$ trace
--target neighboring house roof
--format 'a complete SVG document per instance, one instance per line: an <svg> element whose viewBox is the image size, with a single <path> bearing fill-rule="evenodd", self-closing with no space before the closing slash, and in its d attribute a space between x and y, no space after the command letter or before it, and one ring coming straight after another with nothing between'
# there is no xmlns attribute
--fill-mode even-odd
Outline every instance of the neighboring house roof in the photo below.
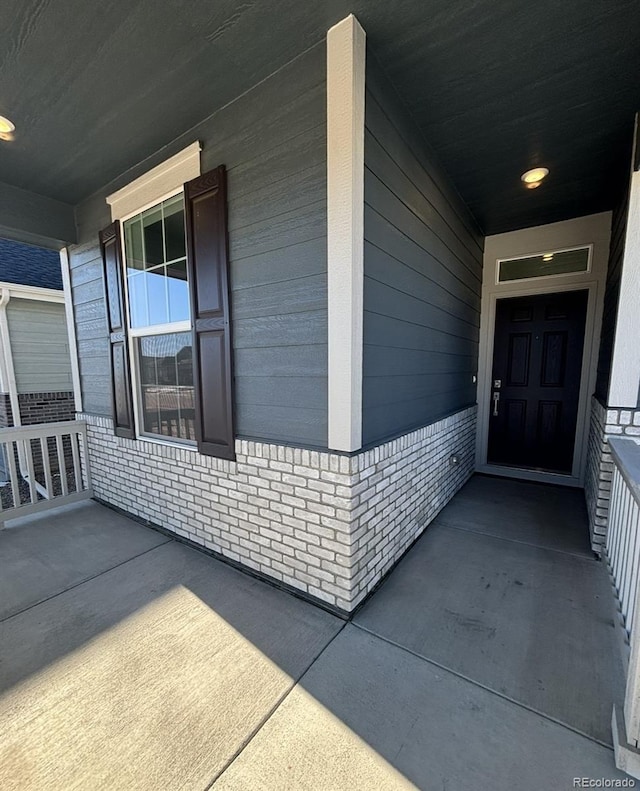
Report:
<svg viewBox="0 0 640 791"><path fill-rule="evenodd" d="M60 258L57 252L0 238L0 282L63 290L61 271Z"/></svg>

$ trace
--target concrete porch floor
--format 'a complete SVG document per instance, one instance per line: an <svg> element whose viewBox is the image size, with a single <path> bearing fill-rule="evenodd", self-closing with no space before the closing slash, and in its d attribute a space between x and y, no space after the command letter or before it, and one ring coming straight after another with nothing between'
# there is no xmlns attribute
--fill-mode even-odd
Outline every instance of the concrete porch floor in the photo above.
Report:
<svg viewBox="0 0 640 791"><path fill-rule="evenodd" d="M610 747L610 709L622 696L622 670L613 619L613 600L605 568L589 553L582 492L476 476L441 514L374 595L349 623L91 502L0 532L0 789L96 789L287 789L332 790L412 788L479 791L571 789L574 777L619 778Z"/></svg>

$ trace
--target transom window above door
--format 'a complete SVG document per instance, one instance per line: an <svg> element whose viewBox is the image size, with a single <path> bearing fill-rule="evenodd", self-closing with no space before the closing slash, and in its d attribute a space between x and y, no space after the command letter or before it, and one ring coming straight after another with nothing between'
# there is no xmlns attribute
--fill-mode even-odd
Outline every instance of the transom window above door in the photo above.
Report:
<svg viewBox="0 0 640 791"><path fill-rule="evenodd" d="M586 246L578 248L553 251L509 259L498 259L497 264L497 283L501 283L547 277L553 277L590 272L592 246Z"/></svg>

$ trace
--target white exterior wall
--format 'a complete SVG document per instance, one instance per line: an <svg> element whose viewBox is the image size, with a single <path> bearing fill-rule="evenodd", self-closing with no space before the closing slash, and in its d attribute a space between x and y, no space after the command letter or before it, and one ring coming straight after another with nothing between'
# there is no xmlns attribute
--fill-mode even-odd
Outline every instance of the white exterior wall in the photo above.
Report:
<svg viewBox="0 0 640 791"><path fill-rule="evenodd" d="M475 407L355 456L236 440L237 461L232 462L201 455L197 450L139 439L132 440L115 437L110 419L87 415L89 455L95 496L128 512L345 611L351 611L391 567L468 478L473 470L473 448L475 436ZM450 465L451 453L461 460L455 467Z"/></svg>
<svg viewBox="0 0 640 791"><path fill-rule="evenodd" d="M640 172L631 172L629 203L627 217L624 250L612 361L610 386L608 401L612 406L634 408L638 406L640 375L640 345L638 341L640 334L640 312L638 308L638 298L640 294ZM640 141L635 140L635 146L640 145Z"/></svg>

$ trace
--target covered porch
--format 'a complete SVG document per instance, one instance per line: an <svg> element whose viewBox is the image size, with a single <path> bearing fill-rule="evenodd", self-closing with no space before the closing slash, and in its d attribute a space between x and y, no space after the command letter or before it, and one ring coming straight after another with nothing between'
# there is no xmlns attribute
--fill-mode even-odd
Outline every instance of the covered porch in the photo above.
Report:
<svg viewBox="0 0 640 791"><path fill-rule="evenodd" d="M73 504L0 532L0 660L1 784L4 789L74 788L233 789L405 788L436 789L570 789L576 777L624 779L615 767L611 736L611 710L624 698L624 648L607 567L592 554L581 491L476 475L440 514L396 568L348 621L92 502Z"/></svg>
<svg viewBox="0 0 640 791"><path fill-rule="evenodd" d="M578 3L421 3L237 4L113 2L98 15L74 0L64 5L9 3L0 86L0 236L61 252L76 421L3 431L8 480L0 499L0 527L20 510L29 521L0 532L0 781L3 788L329 789L417 787L423 789L574 788L576 778L623 780L615 765L640 778L640 609L635 607L640 569L640 473L610 438L640 436L640 315L637 311L640 213L636 8L627 3L591 14ZM17 399L8 366L1 390ZM194 211L206 193L207 214Z"/></svg>

